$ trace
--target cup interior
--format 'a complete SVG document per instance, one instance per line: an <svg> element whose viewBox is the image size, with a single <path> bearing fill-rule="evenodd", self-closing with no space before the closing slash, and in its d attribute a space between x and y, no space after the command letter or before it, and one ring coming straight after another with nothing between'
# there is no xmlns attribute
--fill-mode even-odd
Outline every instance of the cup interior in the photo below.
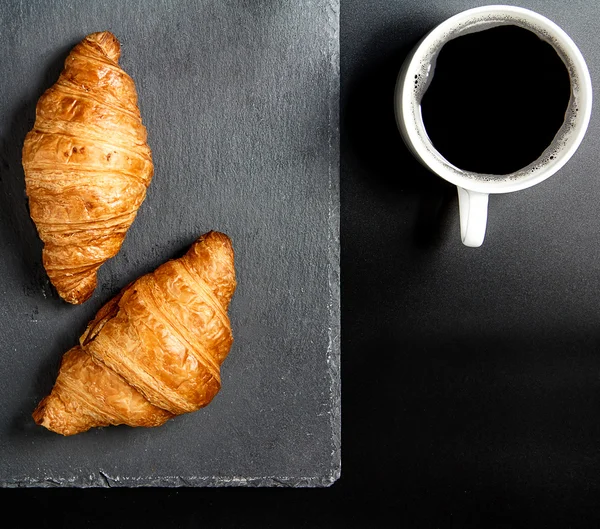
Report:
<svg viewBox="0 0 600 529"><path fill-rule="evenodd" d="M501 193L519 190L536 184L552 175L562 167L574 153L582 140L590 120L592 92L590 75L581 53L570 37L558 26L546 18L532 11L511 6L487 6L466 11L448 19L425 36L405 62L399 77L396 94L396 113L398 124L405 142L421 162L443 178L461 187L486 193ZM457 167L444 158L433 145L426 131L421 114L421 100L433 78L436 58L444 45L451 40L460 36L485 30L503 25L515 25L530 31L552 46L565 65L569 74L571 93L564 121L554 138L538 159L527 166L510 174L496 175L471 172Z"/></svg>

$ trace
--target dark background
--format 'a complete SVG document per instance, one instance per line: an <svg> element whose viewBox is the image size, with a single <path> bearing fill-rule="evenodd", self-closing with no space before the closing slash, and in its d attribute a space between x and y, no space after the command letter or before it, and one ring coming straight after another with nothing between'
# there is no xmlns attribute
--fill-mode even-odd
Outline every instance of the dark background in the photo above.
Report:
<svg viewBox="0 0 600 529"><path fill-rule="evenodd" d="M480 250L460 245L455 190L427 173L410 158L395 129L391 101L396 73L407 52L427 30L458 11L481 4L467 1L387 2L341 1L342 390L342 478L329 489L25 490L2 491L5 499L27 501L26 520L19 527L133 527L490 527L597 527L600 480L600 313L596 301L600 286L600 221L597 214L598 125L594 111L587 137L575 157L558 175L530 190L491 197L488 235ZM573 37L587 59L595 85L600 65L600 11L594 2L525 1L520 3L550 17Z"/></svg>

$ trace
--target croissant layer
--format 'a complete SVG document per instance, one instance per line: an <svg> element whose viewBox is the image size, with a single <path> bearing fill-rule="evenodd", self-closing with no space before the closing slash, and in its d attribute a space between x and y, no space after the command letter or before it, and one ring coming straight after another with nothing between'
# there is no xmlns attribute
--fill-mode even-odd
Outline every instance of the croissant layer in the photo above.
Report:
<svg viewBox="0 0 600 529"><path fill-rule="evenodd" d="M194 411L208 404L220 389L220 367L230 349L233 340L227 310L236 286L232 244L229 238L222 233L209 232L198 239L183 257L168 262L127 286L101 309L80 338L80 343L64 355L57 380L51 394L41 401L33 414L35 422L62 435L72 435L99 426L126 424L132 426L159 426L173 416Z"/></svg>
<svg viewBox="0 0 600 529"><path fill-rule="evenodd" d="M80 304L90 297L96 286L96 277L99 267L118 252L143 200L153 175L153 163L150 149L147 144L147 132L141 120L134 81L119 67L120 43L109 31L89 35L75 46L67 58L59 80L40 97L36 109L36 118L33 128L25 138L22 157L30 214L44 243L43 262L49 278L61 297L71 303Z"/></svg>

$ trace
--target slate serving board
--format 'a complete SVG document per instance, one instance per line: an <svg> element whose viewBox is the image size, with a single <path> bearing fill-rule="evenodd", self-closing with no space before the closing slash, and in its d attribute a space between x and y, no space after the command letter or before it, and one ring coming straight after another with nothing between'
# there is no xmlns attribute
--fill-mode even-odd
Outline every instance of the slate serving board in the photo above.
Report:
<svg viewBox="0 0 600 529"><path fill-rule="evenodd" d="M0 126L0 481L3 486L166 486L255 485L321 486L331 484L340 474L340 419L339 380L338 1L330 0L304 2L246 1L120 1L82 2L56 0L49 2L3 2L0 6L1 115ZM208 408L175 419L159 429L103 428L65 439L34 424L30 412L52 388L62 354L73 345L94 313L126 283L184 251L196 237L212 228L229 234L234 244L239 285L230 309L235 343L222 369L222 389ZM21 163L22 140L34 122L36 100L57 78L69 49L87 34L108 28L122 43L121 65L136 81L141 111L155 160L155 176L146 199L118 255L100 269L99 286L91 300L76 308L61 301L49 284L41 263L41 245L28 214Z"/></svg>

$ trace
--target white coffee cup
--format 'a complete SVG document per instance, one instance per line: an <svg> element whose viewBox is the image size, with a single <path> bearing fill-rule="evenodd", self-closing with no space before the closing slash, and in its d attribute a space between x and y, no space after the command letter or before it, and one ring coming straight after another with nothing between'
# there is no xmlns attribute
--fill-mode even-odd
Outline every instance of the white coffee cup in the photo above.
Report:
<svg viewBox="0 0 600 529"><path fill-rule="evenodd" d="M512 6L495 5L475 8L460 13L446 20L431 31L419 42L406 59L399 74L395 95L395 110L397 123L404 142L416 158L426 167L458 188L461 236L464 244L471 247L481 246L485 237L489 194L513 192L527 188L539 183L556 173L573 155L583 139L590 119L592 104L592 86L589 72L583 56L571 38L557 25L545 17L530 10ZM507 175L486 175L463 170L451 164L436 150L428 136L421 115L420 100L433 76L435 60L442 47L450 40L464 34L488 29L502 25L514 25L530 30L552 46L566 65L571 80L571 95L564 121L553 141L537 160L523 169Z"/></svg>

